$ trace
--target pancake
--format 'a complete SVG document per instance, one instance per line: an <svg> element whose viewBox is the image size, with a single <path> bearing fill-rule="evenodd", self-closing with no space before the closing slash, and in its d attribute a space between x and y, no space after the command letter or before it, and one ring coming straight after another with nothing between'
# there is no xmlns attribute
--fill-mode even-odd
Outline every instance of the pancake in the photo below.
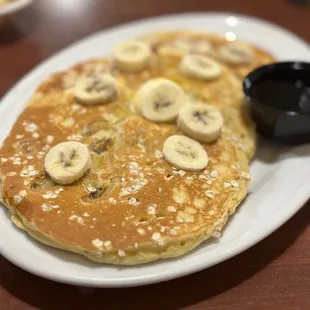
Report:
<svg viewBox="0 0 310 310"><path fill-rule="evenodd" d="M1 202L11 210L13 223L26 231L34 238L47 245L83 255L96 262L125 265L140 264L160 259L180 256L195 248L205 240L212 237L218 238L226 222L246 195L249 181L247 154L237 146L232 136L234 120L224 115L224 124L221 135L213 143L200 143L210 158L207 167L198 171L185 171L174 167L165 160L162 150L166 140L173 135L183 135L174 123L155 123L137 115L132 108L132 96L144 81L165 74L155 60L147 70L133 74L127 74L115 68L113 61L106 59L97 59L80 64L65 71L53 75L41 84L16 122L0 150L0 168ZM91 168L80 178L73 183L64 185L56 184L46 171L45 160L50 149L66 141L77 141L88 147L91 158ZM96 74L109 71L115 78L119 87L119 95L109 102L102 105L87 105L77 101L72 91L82 77ZM239 111L232 106L233 111Z"/></svg>
<svg viewBox="0 0 310 310"><path fill-rule="evenodd" d="M232 70L237 77L242 80L246 75L254 69L262 65L274 62L276 60L274 56L262 48L240 40L236 40L234 34L227 32L226 37L213 33L196 31L182 30L178 31L155 32L142 36L141 39L150 43L155 53L162 56L181 56L187 53L192 53L211 56L220 61ZM226 47L238 48L239 46L242 50L249 52L248 59L238 59L234 60L225 56L222 49ZM241 53L238 49L235 53Z"/></svg>

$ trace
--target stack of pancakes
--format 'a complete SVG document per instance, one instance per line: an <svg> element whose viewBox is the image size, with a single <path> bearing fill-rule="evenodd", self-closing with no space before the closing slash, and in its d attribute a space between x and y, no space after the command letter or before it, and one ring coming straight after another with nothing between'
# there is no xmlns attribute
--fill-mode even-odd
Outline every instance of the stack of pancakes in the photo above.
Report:
<svg viewBox="0 0 310 310"><path fill-rule="evenodd" d="M155 33L120 44L114 51L114 57L90 60L51 76L41 83L0 149L0 200L12 213L12 221L19 227L44 244L83 255L96 262L130 265L183 255L211 237L219 238L227 220L247 194L249 179L249 163L255 152L256 146L255 126L246 112L241 87L242 78L255 67L274 61L273 57L266 52L243 42L232 42L213 34L179 31L177 32ZM216 130L210 124L216 124L213 118L203 120L206 130L199 135L188 130L180 120L181 111L174 112L177 106L181 109L186 105L213 108L221 115L223 122ZM167 85L171 84L181 97L173 104L162 100L157 111L152 110L151 96L145 90L160 84L163 94L162 80ZM173 145L167 142L172 137L177 137L179 143L189 141L193 147L192 158L182 158L187 145L182 150L172 149ZM195 70L195 61L201 61L202 70Z"/></svg>

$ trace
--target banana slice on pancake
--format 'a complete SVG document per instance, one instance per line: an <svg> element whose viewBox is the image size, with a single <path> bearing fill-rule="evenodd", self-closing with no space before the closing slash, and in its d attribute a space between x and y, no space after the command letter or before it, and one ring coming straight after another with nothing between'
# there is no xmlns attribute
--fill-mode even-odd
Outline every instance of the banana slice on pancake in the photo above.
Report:
<svg viewBox="0 0 310 310"><path fill-rule="evenodd" d="M86 172L91 167L92 163L89 151L87 147L83 144L79 142L62 142L53 147L47 154L45 158L45 169L46 171L54 182L64 185L73 183L82 177Z"/></svg>
<svg viewBox="0 0 310 310"><path fill-rule="evenodd" d="M188 104L180 109L177 122L178 126L184 134L198 141L205 142L212 142L216 140L219 136L221 132L224 122L223 118L219 110L212 106L206 104L198 103Z"/></svg>
<svg viewBox="0 0 310 310"><path fill-rule="evenodd" d="M142 70L148 66L151 56L151 51L149 45L143 42L135 41L126 41L121 43L115 48L114 53L114 59L117 67L123 71L132 72L137 72Z"/></svg>
<svg viewBox="0 0 310 310"><path fill-rule="evenodd" d="M184 104L185 100L184 90L177 84L169 79L161 78L155 78L143 84L137 91L135 95L133 100L136 111L148 120L158 122L168 122L174 120L177 116L180 109Z"/></svg>
<svg viewBox="0 0 310 310"><path fill-rule="evenodd" d="M237 42L231 42L221 46L218 50L219 56L224 62L231 64L239 65L242 64L248 64L252 62L254 57L252 48L244 44Z"/></svg>
<svg viewBox="0 0 310 310"><path fill-rule="evenodd" d="M200 55L195 55L189 54L184 56L181 60L179 67L181 73L187 76L192 77L203 80L211 80L215 79L219 77L222 71L220 64L208 57Z"/></svg>
<svg viewBox="0 0 310 310"><path fill-rule="evenodd" d="M109 74L103 74L99 75L94 75L85 77L80 79L77 83L74 90L74 95L76 99L80 102L84 104L91 105L95 104L106 103L116 99L119 92L116 80L114 77Z"/></svg>
<svg viewBox="0 0 310 310"><path fill-rule="evenodd" d="M173 166L179 169L197 171L205 168L208 164L209 158L207 153L203 146L198 142L188 137L180 135L173 135L165 140L162 151L164 159Z"/></svg>

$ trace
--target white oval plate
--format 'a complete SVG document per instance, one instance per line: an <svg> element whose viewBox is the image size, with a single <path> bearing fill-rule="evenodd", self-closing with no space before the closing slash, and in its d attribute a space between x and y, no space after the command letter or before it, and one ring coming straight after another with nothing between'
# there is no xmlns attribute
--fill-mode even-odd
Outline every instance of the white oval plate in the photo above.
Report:
<svg viewBox="0 0 310 310"><path fill-rule="evenodd" d="M264 144L259 150L251 168L253 179L249 196L228 223L220 240L205 242L197 249L182 257L134 267L119 267L102 265L91 262L77 255L50 248L40 244L29 237L10 222L8 212L3 208L0 212L0 246L2 255L15 264L34 274L57 281L84 286L105 287L114 287L135 286L164 281L193 273L221 262L245 250L261 240L279 227L301 208L310 195L310 145L287 149L278 149ZM310 60L310 50L306 43L293 34L270 23L249 17L226 14L208 14L183 14L149 19L131 23L98 33L72 46L46 61L20 81L5 97L0 105L0 142L5 138L19 113L39 83L48 75L57 70L64 69L78 61L91 57L105 55L109 53L114 45L121 41L153 30L189 28L212 31L220 33L233 32L237 38L244 39L263 47L273 53L280 59L288 59Z"/></svg>
<svg viewBox="0 0 310 310"><path fill-rule="evenodd" d="M10 15L19 11L27 7L33 3L33 0L16 0L12 2L7 4L2 7L0 7L0 18L5 16Z"/></svg>

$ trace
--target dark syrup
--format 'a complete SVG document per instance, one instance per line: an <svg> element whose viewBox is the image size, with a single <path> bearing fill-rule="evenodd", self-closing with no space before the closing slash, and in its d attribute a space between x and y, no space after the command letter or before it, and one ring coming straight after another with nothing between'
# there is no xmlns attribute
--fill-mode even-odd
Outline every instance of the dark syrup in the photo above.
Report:
<svg viewBox="0 0 310 310"><path fill-rule="evenodd" d="M257 81L253 87L253 97L258 101L264 104L274 108L286 111L290 111L302 113L310 113L310 85L304 84L306 83L299 79L291 79L283 77L275 79L265 79Z"/></svg>

